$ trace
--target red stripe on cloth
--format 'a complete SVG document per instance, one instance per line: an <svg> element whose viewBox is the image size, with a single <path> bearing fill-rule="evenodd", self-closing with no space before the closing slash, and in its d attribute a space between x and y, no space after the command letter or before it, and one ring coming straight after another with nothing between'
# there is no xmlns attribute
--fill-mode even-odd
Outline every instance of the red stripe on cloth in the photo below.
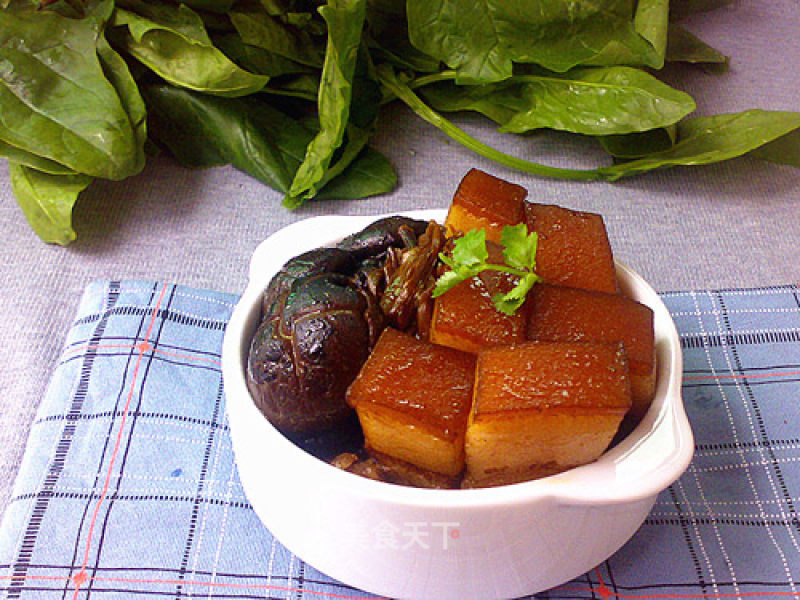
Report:
<svg viewBox="0 0 800 600"><path fill-rule="evenodd" d="M787 597L796 598L800 597L800 592L782 591L766 592L739 592L721 593L687 594L672 593L666 594L636 594L615 592L602 584L598 587L585 587L567 586L554 588L551 592L593 593L606 600L610 599L627 600L720 600L731 598L783 598Z"/></svg>
<svg viewBox="0 0 800 600"><path fill-rule="evenodd" d="M639 594L621 593L613 591L605 584L598 566L598 568L593 569L598 580L598 587L559 586L553 591L588 593L595 594L606 600L612 599L627 600L676 600L680 599L691 600L709 600L733 598L762 597L800 597L800 592L783 591L765 592L741 592L719 593L687 594L672 593L668 594Z"/></svg>
<svg viewBox="0 0 800 600"><path fill-rule="evenodd" d="M149 325L142 342L134 346L138 352L132 375L132 379L125 405L121 418L120 424L101 493L95 506L89 526L83 561L80 570L72 578L75 588L73 598L77 598L79 592L82 585L90 579L86 570L90 554L94 530L101 507L107 495L115 463L120 446L130 406L138 380L139 370L144 354L153 349L153 345L149 342L157 317L158 313L167 289L167 284L164 284L151 314Z"/></svg>
<svg viewBox="0 0 800 600"><path fill-rule="evenodd" d="M800 597L800 592L783 591L763 592L744 592L689 594L672 593L668 594L641 594L616 592L607 587L596 569L599 587L588 587L569 585L556 587L551 591L558 592L591 593L606 599L615 598L621 600L715 600L731 598L771 598ZM270 584L223 582L208 582L188 580L91 576L87 575L83 582L90 581L105 583L117 583L163 585L184 585L217 589L251 589L280 591L305 594L338 600L366 600L365 596L359 596L319 590L313 590ZM26 574L23 579L28 580L51 581L60 582L65 580L64 576ZM0 581L12 579L14 575L0 576ZM384 597L369 596L377 600L389 600ZM75 577L70 578L73 582Z"/></svg>
<svg viewBox="0 0 800 600"><path fill-rule="evenodd" d="M140 349L141 344L134 345L128 344L93 344L75 347L66 352L65 355L73 355L88 351L93 351L105 349L116 349L129 350L132 348ZM164 350L150 346L148 350L160 355L190 361L209 363L217 366L221 366L221 360L213 358L193 356Z"/></svg>
<svg viewBox="0 0 800 600"><path fill-rule="evenodd" d="M91 576L87 575L83 582L90 581L102 583L116 583L162 585L185 585L218 589L228 588L233 589L251 589L277 591L307 594L319 597L330 598L337 600L368 600L362 595L354 595L318 590L312 590L272 584L268 584L225 582L208 582L188 580L161 579L155 578L138 578ZM54 575L36 575L28 574L23 579L28 580L51 581L59 582L64 581L65 577ZM377 596L369 596L368 599L381 600L389 600L388 598ZM0 576L0 580L11 579L12 575ZM69 579L74 581L75 577Z"/></svg>

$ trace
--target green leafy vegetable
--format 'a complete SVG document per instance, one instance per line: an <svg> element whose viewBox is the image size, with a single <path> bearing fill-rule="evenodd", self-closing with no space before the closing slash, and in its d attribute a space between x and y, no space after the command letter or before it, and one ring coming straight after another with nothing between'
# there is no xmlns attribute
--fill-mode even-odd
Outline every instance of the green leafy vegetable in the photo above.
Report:
<svg viewBox="0 0 800 600"><path fill-rule="evenodd" d="M718 73L723 73L728 70L730 58L707 44L686 29L676 24L669 24L669 36L666 54L666 60L673 62L684 62L698 65L711 72Z"/></svg>
<svg viewBox="0 0 800 600"><path fill-rule="evenodd" d="M634 19L634 28L637 33L650 44L658 59L657 69L663 66L668 40L668 30L669 0L639 0L637 4Z"/></svg>
<svg viewBox="0 0 800 600"><path fill-rule="evenodd" d="M664 167L706 164L744 155L799 167L800 112L749 110L736 114L693 117L694 99L664 82L659 70L666 61L694 65L713 73L724 73L730 59L679 25L680 18L728 4L729 0L235 0L57 0L0 0L0 154L12 168L16 198L42 239L66 244L72 238L71 209L91 178L121 180L143 170L146 143L168 149L182 164L196 168L231 164L283 194L285 207L294 208L314 199L363 197L392 191L398 180L387 158L369 147L386 103L401 102L453 140L487 159L537 176L590 181L611 181ZM495 122L505 136L554 129L597 138L609 160L587 169L548 166L507 154L467 133L443 115L471 110Z"/></svg>
<svg viewBox="0 0 800 600"><path fill-rule="evenodd" d="M277 190L287 194L304 155L305 149L314 137L314 131L260 98L225 98L205 95L164 84L152 84L141 87L149 109L151 137L169 149L183 165L198 168L230 164ZM343 173L343 182L336 176L323 191L327 198L357 198L390 191L396 183L396 177L387 160L376 151L366 149L358 152ZM205 141L201 145L194 141L198 135Z"/></svg>
<svg viewBox="0 0 800 600"><path fill-rule="evenodd" d="M365 35L371 53L377 62L388 62L396 67L422 73L434 73L440 71L440 61L414 47L408 38L408 32L406 6L405 0L387 0L379 1L369 0L367 4L367 10L366 21L368 26Z"/></svg>
<svg viewBox="0 0 800 600"><path fill-rule="evenodd" d="M439 257L451 269L438 278L432 297L440 296L462 282L476 276L483 271L490 270L508 273L518 278L516 285L507 293L494 295L492 299L497 310L512 316L524 302L529 291L541 278L535 273L538 236L536 232L528 233L526 225L522 223L517 225L504 227L501 236L505 266L486 262L489 255L486 247L485 230L481 229L470 230L461 237L455 240L451 258L442 252Z"/></svg>
<svg viewBox="0 0 800 600"><path fill-rule="evenodd" d="M230 12L229 15L232 22L244 43L261 48L274 54L307 66L321 68L324 60L322 48L315 43L310 32L284 23L277 17L269 14L257 5L245 5Z"/></svg>
<svg viewBox="0 0 800 600"><path fill-rule="evenodd" d="M458 71L457 81L461 84L487 83L504 80L512 76L513 62L538 64L554 71L562 72L579 65L637 64L658 68L663 65L663 54L636 29L645 30L653 38L658 24L648 22L648 18L666 22L663 10L652 10L649 6L667 4L661 0L647 0L637 3L649 11L635 23L631 18L633 3L629 0L574 1L570 2L550 1L531 3L527 0L408 0L409 37L412 44Z"/></svg>
<svg viewBox="0 0 800 600"><path fill-rule="evenodd" d="M92 177L85 175L51 175L10 161L9 166L10 181L15 195L31 227L43 241L65 245L76 239L76 235L71 225L73 208L78 196L92 181Z"/></svg>
<svg viewBox="0 0 800 600"><path fill-rule="evenodd" d="M711 11L719 9L731 4L733 0L671 0L670 5L670 11L669 16L671 21L677 21L693 15Z"/></svg>
<svg viewBox="0 0 800 600"><path fill-rule="evenodd" d="M601 169L602 174L610 180L615 180L622 177L659 168L680 165L696 165L707 164L743 155L793 132L800 128L800 113L792 112L754 110L741 113L717 115L710 117L699 117L681 122L677 130L677 142L669 149L649 154L640 158Z"/></svg>
<svg viewBox="0 0 800 600"><path fill-rule="evenodd" d="M403 82L388 65L380 65L379 74L382 85L398 98L402 100L419 116L442 131L454 140L478 154L501 164L529 173L536 175L578 180L595 180L604 178L599 171L569 169L549 166L531 162L502 152L474 138L432 109L421 100L410 88L407 83Z"/></svg>
<svg viewBox="0 0 800 600"><path fill-rule="evenodd" d="M761 159L780 164L788 165L800 168L800 128L797 128L784 135L777 138L749 152L750 156L755 156Z"/></svg>
<svg viewBox="0 0 800 600"><path fill-rule="evenodd" d="M363 198L389 192L397 186L397 177L390 162L383 154L366 146L347 166L341 174L332 178L318 194L316 198L321 200L328 199L352 199Z"/></svg>
<svg viewBox="0 0 800 600"><path fill-rule="evenodd" d="M668 150L675 144L677 133L677 125L672 125L667 127L637 133L616 135L602 136L598 138L604 149L611 155L617 158L628 160Z"/></svg>
<svg viewBox="0 0 800 600"><path fill-rule="evenodd" d="M365 15L366 0L333 0L319 9L328 26L328 38L326 56L322 72L322 84L319 91L318 109L321 129L307 148L304 160L298 169L284 202L289 207L299 206L303 201L314 196L319 188L335 152L341 144L346 130L349 117L354 75Z"/></svg>
<svg viewBox="0 0 800 600"><path fill-rule="evenodd" d="M103 33L97 39L97 54L106 78L115 89L120 102L128 117L136 147L135 162L133 166L133 172L139 172L144 167L145 159L143 149L147 139L146 124L146 108L138 87L129 70L126 62L108 43Z"/></svg>
<svg viewBox="0 0 800 600"><path fill-rule="evenodd" d="M228 12L234 4L234 0L184 0L183 3L194 10L199 10L208 11L214 13L224 14Z"/></svg>
<svg viewBox="0 0 800 600"><path fill-rule="evenodd" d="M286 192L302 159L305 148L314 134L284 113L257 97L225 98L206 95L163 84L141 86L147 104L152 138L166 146L182 164L194 167L208 167L230 164L247 173L274 189ZM204 140L203 144L196 143L197 136Z"/></svg>
<svg viewBox="0 0 800 600"><path fill-rule="evenodd" d="M232 62L211 42L201 18L187 6L151 5L136 3L142 14L119 8L115 11L112 23L115 42L128 54L140 61L173 85L220 96L244 96L258 91L266 85L270 77L248 72Z"/></svg>
<svg viewBox="0 0 800 600"><path fill-rule="evenodd" d="M313 73L314 69L259 46L247 44L238 33L227 32L214 37L214 44L229 58L237 64L254 73L265 75L271 78L302 73Z"/></svg>
<svg viewBox="0 0 800 600"><path fill-rule="evenodd" d="M75 173L75 171L64 165L7 143L0 140L0 156L7 158L9 162L30 167L45 173L57 175L67 175Z"/></svg>
<svg viewBox="0 0 800 600"><path fill-rule="evenodd" d="M101 38L101 22L93 17L82 20L65 18L55 12L0 11L0 138L6 146L64 166L70 171L117 180L139 172L144 161L139 114L129 115L126 110L135 104L133 88L128 89L124 103L107 77L96 50ZM122 87L129 84L120 82L124 74L120 68L117 83ZM32 158L24 164L34 164Z"/></svg>
<svg viewBox="0 0 800 600"><path fill-rule="evenodd" d="M601 67L597 68L578 68L563 74L549 72L514 76L500 83L480 86L458 86L446 83L429 86L423 90L423 96L435 108L442 111L476 110L499 123L503 132L521 133L540 128L550 128L590 135L609 135L644 131L664 127L677 122L695 109L695 103L689 95L670 87L644 71L627 67Z"/></svg>

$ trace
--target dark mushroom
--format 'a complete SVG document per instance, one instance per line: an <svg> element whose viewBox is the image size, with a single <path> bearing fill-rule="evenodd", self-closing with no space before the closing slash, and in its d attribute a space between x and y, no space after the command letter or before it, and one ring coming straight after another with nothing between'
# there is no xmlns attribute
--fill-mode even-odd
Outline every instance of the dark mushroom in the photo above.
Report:
<svg viewBox="0 0 800 600"><path fill-rule="evenodd" d="M302 254L288 261L265 289L261 321L252 340L247 366L248 386L258 408L278 428L286 433L302 434L322 431L344 421L352 412L345 400L345 392L363 364L386 323L386 318L380 308L380 294L385 286L387 262L395 263L399 260L393 252L413 245L427 227L427 222L400 217L391 217L377 221L355 235L349 236L334 248L321 248Z"/></svg>

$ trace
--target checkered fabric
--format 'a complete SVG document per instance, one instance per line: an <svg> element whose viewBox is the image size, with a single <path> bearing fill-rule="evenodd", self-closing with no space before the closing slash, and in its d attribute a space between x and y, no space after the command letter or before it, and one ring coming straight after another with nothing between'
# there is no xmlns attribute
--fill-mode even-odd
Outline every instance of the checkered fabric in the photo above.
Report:
<svg viewBox="0 0 800 600"><path fill-rule="evenodd" d="M220 368L221 339L236 297L153 282L98 282L88 287L32 430L13 496L0 528L0 598L292 598L296 599L361 598L369 595L333 581L290 554L262 526L248 504L237 476L227 424ZM772 288L668 293L662 295L680 331L685 360L684 399L696 436L696 455L687 472L658 498L653 511L635 537L613 557L580 578L537 596L552 599L601 598L764 598L800 596L800 286Z"/></svg>

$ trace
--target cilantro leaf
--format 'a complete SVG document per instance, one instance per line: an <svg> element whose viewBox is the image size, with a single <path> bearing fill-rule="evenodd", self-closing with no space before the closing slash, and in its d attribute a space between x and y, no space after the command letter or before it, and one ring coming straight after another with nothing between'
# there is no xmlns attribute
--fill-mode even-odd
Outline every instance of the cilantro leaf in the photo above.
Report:
<svg viewBox="0 0 800 600"><path fill-rule="evenodd" d="M524 302L528 293L537 282L542 279L534 273L530 273L521 278L515 287L506 294L497 294L492 297L493 302L498 311L508 315L513 315L521 306Z"/></svg>
<svg viewBox="0 0 800 600"><path fill-rule="evenodd" d="M535 268L535 259L538 243L538 234L535 232L528 233L526 225L523 222L517 225L504 227L501 236L501 242L504 247L503 253L506 263L511 266L521 269L527 269L533 271Z"/></svg>
<svg viewBox="0 0 800 600"><path fill-rule="evenodd" d="M433 294L434 298L442 295L460 283L477 275L484 270L491 270L509 273L519 278L517 284L508 293L495 295L492 299L497 310L512 316L524 302L528 292L541 279L535 272L535 258L538 245L538 237L536 232L528 233L526 225L522 223L517 225L504 227L501 236L505 265L500 265L487 263L488 251L486 247L485 230L481 229L470 230L454 242L452 257L440 253L439 258L450 268L437 281Z"/></svg>
<svg viewBox="0 0 800 600"><path fill-rule="evenodd" d="M465 280L456 270L451 270L446 272L436 281L436 285L432 297L436 298L453 288L459 283Z"/></svg>
<svg viewBox="0 0 800 600"><path fill-rule="evenodd" d="M474 229L469 231L463 236L456 241L453 251L453 259L457 265L470 266L484 263L488 257L485 240L485 229Z"/></svg>

